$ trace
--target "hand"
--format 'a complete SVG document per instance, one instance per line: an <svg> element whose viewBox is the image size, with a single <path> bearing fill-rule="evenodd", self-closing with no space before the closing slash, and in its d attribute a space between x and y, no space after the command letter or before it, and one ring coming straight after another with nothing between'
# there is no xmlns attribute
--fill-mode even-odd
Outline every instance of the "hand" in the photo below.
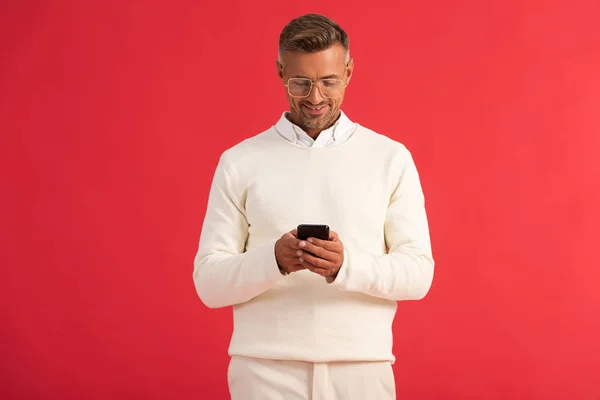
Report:
<svg viewBox="0 0 600 400"><path fill-rule="evenodd" d="M344 261L344 247L336 232L330 230L330 240L328 241L309 237L307 241L300 241L299 246L302 249L300 257L300 261L301 265L313 272L325 277L329 283L334 281Z"/></svg>
<svg viewBox="0 0 600 400"><path fill-rule="evenodd" d="M300 242L297 238L297 230L295 229L284 234L275 244L275 255L280 271L284 274L290 273L305 269L305 268L300 262L299 258L302 253L299 244Z"/></svg>

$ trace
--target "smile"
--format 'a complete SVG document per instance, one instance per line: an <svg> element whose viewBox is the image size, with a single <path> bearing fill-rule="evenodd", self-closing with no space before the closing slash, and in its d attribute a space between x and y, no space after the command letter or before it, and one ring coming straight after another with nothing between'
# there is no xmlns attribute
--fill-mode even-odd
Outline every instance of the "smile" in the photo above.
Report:
<svg viewBox="0 0 600 400"><path fill-rule="evenodd" d="M304 104L301 106L306 110L309 115L316 116L321 115L325 110L327 106L327 105L316 106L312 106Z"/></svg>

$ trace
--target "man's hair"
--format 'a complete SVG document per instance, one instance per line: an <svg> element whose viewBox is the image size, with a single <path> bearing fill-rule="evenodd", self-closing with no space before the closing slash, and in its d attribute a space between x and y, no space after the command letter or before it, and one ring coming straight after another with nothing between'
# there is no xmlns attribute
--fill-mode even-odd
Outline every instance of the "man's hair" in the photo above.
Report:
<svg viewBox="0 0 600 400"><path fill-rule="evenodd" d="M347 33L334 21L322 15L316 14L306 14L291 21L285 26L280 35L279 42L279 55L278 59L281 64L283 53L287 51L312 53L325 50L336 44L341 44L346 52L346 64L349 60L349 41Z"/></svg>

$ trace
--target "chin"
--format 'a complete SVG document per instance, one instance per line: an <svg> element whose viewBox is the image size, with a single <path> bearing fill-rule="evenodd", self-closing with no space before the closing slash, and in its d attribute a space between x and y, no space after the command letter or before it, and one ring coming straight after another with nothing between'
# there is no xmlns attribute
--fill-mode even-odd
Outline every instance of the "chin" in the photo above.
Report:
<svg viewBox="0 0 600 400"><path fill-rule="evenodd" d="M303 123L307 128L314 129L323 129L329 125L331 121L331 115L332 114L328 113L318 118L312 118L303 114L301 119Z"/></svg>
<svg viewBox="0 0 600 400"><path fill-rule="evenodd" d="M307 119L303 119L303 124L306 128L313 129L324 129L327 125L328 127L328 120L325 119L321 120Z"/></svg>

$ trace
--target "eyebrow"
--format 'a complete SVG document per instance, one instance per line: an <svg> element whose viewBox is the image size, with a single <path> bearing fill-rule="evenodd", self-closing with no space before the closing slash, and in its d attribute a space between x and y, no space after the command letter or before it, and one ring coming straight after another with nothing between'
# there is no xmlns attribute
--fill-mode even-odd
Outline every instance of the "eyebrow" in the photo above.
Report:
<svg viewBox="0 0 600 400"><path fill-rule="evenodd" d="M325 76L318 79L340 79L340 77L336 74L332 74ZM296 75L292 77L295 78L297 78L312 79L302 75Z"/></svg>

